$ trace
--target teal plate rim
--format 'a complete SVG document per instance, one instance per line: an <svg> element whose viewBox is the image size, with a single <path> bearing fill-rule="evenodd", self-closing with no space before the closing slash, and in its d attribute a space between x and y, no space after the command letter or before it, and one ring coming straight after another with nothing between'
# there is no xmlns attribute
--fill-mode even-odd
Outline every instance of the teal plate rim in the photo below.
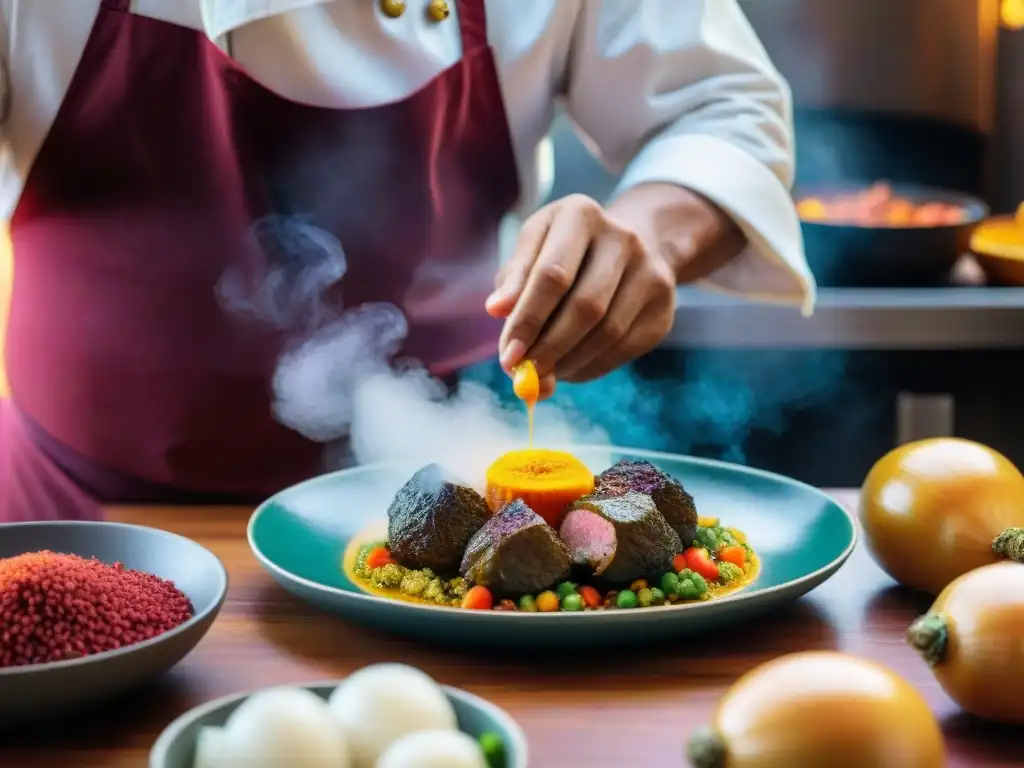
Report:
<svg viewBox="0 0 1024 768"><path fill-rule="evenodd" d="M718 460L650 450L610 445L576 444L571 446L554 446L562 449L605 451L641 459L679 461L754 476L797 487L830 503L842 513L850 525L850 541L841 553L824 565L797 578L752 592L745 588L712 601L650 607L644 609L645 615L700 609L708 605L721 606L749 600L755 595L768 595L819 579L824 575L836 572L853 553L859 540L859 531L855 515L837 500L819 488L795 479L769 471ZM360 591L343 589L307 579L278 566L261 551L254 537L254 528L259 517L284 494L301 487L306 488L333 482L340 473L349 476L376 471L389 466L404 466L408 462L381 462L334 471L304 481L282 490L262 502L251 515L247 527L246 537L251 551L265 569L283 579L310 589L332 594L344 599L388 605L397 611L409 611L450 616L453 611L480 621L577 621L588 613L558 612L538 614L504 611L476 611L450 606L440 606L392 600ZM590 613L604 621L631 621L634 617L633 611L601 611Z"/></svg>
<svg viewBox="0 0 1024 768"><path fill-rule="evenodd" d="M19 666L0 668L0 677L10 678L97 664L132 654L163 643L190 630L196 625L208 619L212 613L218 615L226 600L230 584L230 576L221 559L207 547L185 536L166 530L138 524L99 520L49 520L6 523L0 523L0 534L6 527L33 528L71 527L111 529L118 528L175 539L201 549L211 557L221 578L217 591L217 599L200 611L195 611L192 617L174 628L148 639L112 650L71 659ZM152 575L158 575L143 569L132 569Z"/></svg>
<svg viewBox="0 0 1024 768"><path fill-rule="evenodd" d="M221 696L189 709L174 719L161 731L149 752L148 765L152 767L163 764L171 747L192 724L219 709L242 701L261 691L282 687L312 690L326 688L337 688L346 678L333 678L308 682L264 686ZM492 721L501 724L513 741L513 745L506 745L506 750L518 759L512 768L528 765L529 751L527 738L522 728L511 714L496 704L473 693L451 686L438 684L447 697L483 713Z"/></svg>

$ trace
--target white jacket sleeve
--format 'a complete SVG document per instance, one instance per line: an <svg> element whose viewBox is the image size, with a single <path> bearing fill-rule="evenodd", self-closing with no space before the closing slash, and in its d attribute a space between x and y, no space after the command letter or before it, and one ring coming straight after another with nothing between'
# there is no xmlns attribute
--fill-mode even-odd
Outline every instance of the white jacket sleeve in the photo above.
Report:
<svg viewBox="0 0 1024 768"><path fill-rule="evenodd" d="M609 170L624 172L619 191L646 182L676 183L704 195L733 217L748 239L749 247L737 258L703 282L709 287L758 299L796 305L809 315L815 302L815 283L804 257L798 218L790 195L794 166L791 98L788 86L777 72L735 0L583 0L576 26L565 86L566 109Z"/></svg>

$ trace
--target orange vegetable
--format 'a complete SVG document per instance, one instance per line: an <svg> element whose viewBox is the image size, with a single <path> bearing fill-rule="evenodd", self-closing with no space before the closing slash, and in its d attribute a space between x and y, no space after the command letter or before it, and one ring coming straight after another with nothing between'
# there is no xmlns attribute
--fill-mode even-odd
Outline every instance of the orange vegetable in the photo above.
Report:
<svg viewBox="0 0 1024 768"><path fill-rule="evenodd" d="M589 608L599 608L603 603L603 599L599 591L595 588L588 585L584 585L579 588L579 593L585 604Z"/></svg>
<svg viewBox="0 0 1024 768"><path fill-rule="evenodd" d="M368 569L373 569L382 567L391 564L395 562L388 548L383 546L379 546L372 549L367 555L365 564Z"/></svg>
<svg viewBox="0 0 1024 768"><path fill-rule="evenodd" d="M945 748L940 728L922 695L906 681L880 665L849 655L831 652L796 653L767 662L741 677L718 704L711 726L693 733L687 746L690 764L696 768L936 768L946 765Z"/></svg>
<svg viewBox="0 0 1024 768"><path fill-rule="evenodd" d="M493 607L494 601L492 593L485 587L477 584L469 589L463 599L462 608L474 610L489 610Z"/></svg>
<svg viewBox="0 0 1024 768"><path fill-rule="evenodd" d="M495 512L508 503L520 498L551 525L557 527L567 506L593 490L595 481L592 473L583 463L570 454L554 450L526 449L507 453L497 459L489 468L486 475L486 498L489 506Z"/></svg>
<svg viewBox="0 0 1024 768"><path fill-rule="evenodd" d="M685 553L680 553L675 556L672 563L672 569L677 573L681 572L689 567L686 561L686 557Z"/></svg>
<svg viewBox="0 0 1024 768"><path fill-rule="evenodd" d="M538 611L543 612L557 612L560 607L560 602L557 594L551 591L545 591L538 595L535 602Z"/></svg>
<svg viewBox="0 0 1024 768"><path fill-rule="evenodd" d="M746 550L741 546L726 546L718 549L717 556L720 561L732 563L742 568L746 565Z"/></svg>
<svg viewBox="0 0 1024 768"><path fill-rule="evenodd" d="M700 547L689 547L683 554L686 567L708 580L714 581L718 579L719 571L717 564L712 559L710 554L706 548Z"/></svg>
<svg viewBox="0 0 1024 768"><path fill-rule="evenodd" d="M797 201L796 206L799 217L804 221L868 227L929 227L958 225L967 220L968 211L961 206L937 201L916 202L896 196L890 186L884 183L878 183L854 192L833 195L828 198L808 197Z"/></svg>
<svg viewBox="0 0 1024 768"><path fill-rule="evenodd" d="M927 613L908 629L908 641L929 663L936 678L946 693L966 711L976 716L1005 724L1024 725L1024 621L1024 566L1004 562L985 566L960 576L945 588Z"/></svg>
<svg viewBox="0 0 1024 768"><path fill-rule="evenodd" d="M540 391L538 374L534 362L530 360L525 360L516 367L513 374L513 390L516 396L525 403L532 405L537 403Z"/></svg>
<svg viewBox="0 0 1024 768"><path fill-rule="evenodd" d="M860 517L869 551L888 574L902 584L935 595L963 573L1006 558L1024 563L1024 477L1006 457L983 445L960 439L940 438L915 442L896 448L877 462L865 479L860 502Z"/></svg>

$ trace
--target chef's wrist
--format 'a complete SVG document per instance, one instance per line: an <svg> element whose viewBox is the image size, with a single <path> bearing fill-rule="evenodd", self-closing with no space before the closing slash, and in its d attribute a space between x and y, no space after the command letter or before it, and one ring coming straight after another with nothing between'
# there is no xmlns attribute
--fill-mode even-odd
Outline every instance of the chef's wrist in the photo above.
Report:
<svg viewBox="0 0 1024 768"><path fill-rule="evenodd" d="M686 188L669 183L652 182L637 185L624 191L608 205L607 210L610 217L637 232L648 249L667 261L679 285L696 281L718 270L742 252L747 243L743 232L727 214L706 198Z"/></svg>

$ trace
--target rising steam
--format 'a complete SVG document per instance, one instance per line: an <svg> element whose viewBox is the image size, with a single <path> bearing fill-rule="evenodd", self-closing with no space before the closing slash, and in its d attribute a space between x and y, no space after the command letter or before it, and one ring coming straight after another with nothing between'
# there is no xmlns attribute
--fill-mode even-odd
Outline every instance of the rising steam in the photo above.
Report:
<svg viewBox="0 0 1024 768"><path fill-rule="evenodd" d="M496 394L481 383L465 382L453 392L416 361L394 359L409 331L402 311L390 303L372 303L345 310L325 298L346 274L347 262L340 242L300 217L273 216L259 222L251 235L253 262L227 271L218 285L218 298L227 312L293 334L295 340L280 358L272 382L274 416L283 424L325 447L335 466L384 462L441 463L458 476L478 484L491 460L507 450L525 444L527 435L523 410L503 405ZM541 444L603 443L608 439L603 431L586 423L579 413L548 404L538 407L536 439Z"/></svg>

